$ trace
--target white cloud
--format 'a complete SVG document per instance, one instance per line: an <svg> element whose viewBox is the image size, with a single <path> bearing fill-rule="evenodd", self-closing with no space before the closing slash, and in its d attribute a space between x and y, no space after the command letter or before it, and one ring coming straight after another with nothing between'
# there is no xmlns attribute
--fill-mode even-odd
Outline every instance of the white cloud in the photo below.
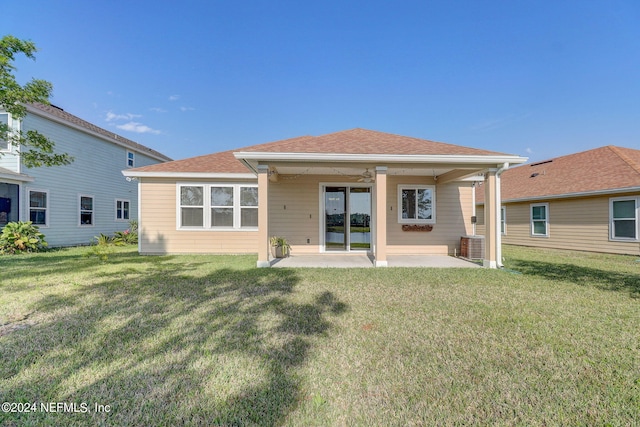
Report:
<svg viewBox="0 0 640 427"><path fill-rule="evenodd" d="M176 101L181 97L178 95L172 95L168 97L169 101Z"/></svg>
<svg viewBox="0 0 640 427"><path fill-rule="evenodd" d="M106 121L123 120L133 120L131 119L142 117L141 115L131 114L132 113L122 114L116 114L110 111L106 113Z"/></svg>
<svg viewBox="0 0 640 427"><path fill-rule="evenodd" d="M526 153L528 154L532 154L533 152L533 150L529 147L528 146L525 150Z"/></svg>
<svg viewBox="0 0 640 427"><path fill-rule="evenodd" d="M143 124L136 122L131 121L121 125L115 126L119 129L123 130L142 134L143 133L160 134L161 131L151 128Z"/></svg>
<svg viewBox="0 0 640 427"><path fill-rule="evenodd" d="M168 111L164 109L159 107L153 107L149 110L159 113L165 113Z"/></svg>
<svg viewBox="0 0 640 427"><path fill-rule="evenodd" d="M196 109L192 107L187 107L183 106L179 108L181 109L180 110L184 112L187 111L192 111Z"/></svg>

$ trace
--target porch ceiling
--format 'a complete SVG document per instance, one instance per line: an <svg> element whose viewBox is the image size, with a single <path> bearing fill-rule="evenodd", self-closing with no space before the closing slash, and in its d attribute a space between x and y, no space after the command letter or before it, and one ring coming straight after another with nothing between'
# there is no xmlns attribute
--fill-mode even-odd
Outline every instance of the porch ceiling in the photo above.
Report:
<svg viewBox="0 0 640 427"><path fill-rule="evenodd" d="M375 177L375 164L343 165L345 164L325 165L297 164L282 163L269 163L271 170L275 169L279 175L342 175L356 178L362 175L368 169ZM467 166L463 169L455 167L447 167L431 165L422 166L410 165L388 165L387 175L412 176L440 176L453 171L464 170L472 174L480 173L485 168Z"/></svg>

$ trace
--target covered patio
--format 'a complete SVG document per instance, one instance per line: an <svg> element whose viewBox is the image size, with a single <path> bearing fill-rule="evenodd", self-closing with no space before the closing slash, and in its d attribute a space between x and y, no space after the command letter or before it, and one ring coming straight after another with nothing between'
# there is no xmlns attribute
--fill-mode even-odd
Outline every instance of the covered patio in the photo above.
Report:
<svg viewBox="0 0 640 427"><path fill-rule="evenodd" d="M350 255L334 254L314 254L312 255L299 255L286 258L275 259L271 261L271 267L278 268L370 268L375 266L373 256L365 254ZM441 255L387 255L388 267L407 267L430 268L480 268L480 264L475 263L465 259Z"/></svg>

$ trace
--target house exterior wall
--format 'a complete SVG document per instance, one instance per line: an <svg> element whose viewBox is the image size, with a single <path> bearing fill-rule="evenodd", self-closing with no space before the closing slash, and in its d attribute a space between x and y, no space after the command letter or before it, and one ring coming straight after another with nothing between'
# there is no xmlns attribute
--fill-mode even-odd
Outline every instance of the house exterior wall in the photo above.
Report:
<svg viewBox="0 0 640 427"><path fill-rule="evenodd" d="M610 198L625 196L639 196L640 192L593 197L539 200L532 202L506 203L502 205L506 207L506 234L502 234L502 243L509 244L536 247L635 255L640 254L640 242L629 242L610 240ZM530 205L548 202L549 210L549 233L548 237L531 236L530 213ZM485 235L484 225L480 222L477 227L477 234ZM484 207L478 206L478 219L481 220Z"/></svg>
<svg viewBox="0 0 640 427"><path fill-rule="evenodd" d="M431 177L390 176L388 180L386 205L387 247L389 254L452 254L459 251L460 237L471 233L472 197L471 183L450 183L437 186ZM256 253L258 249L258 231L177 230L177 184L190 182L202 184L221 183L237 183L241 180L180 180L165 178L142 178L140 183L141 199L140 226L140 252L144 254L187 253ZM291 176L283 175L275 182L269 182L269 236L280 236L286 238L291 245L293 254L315 254L321 252L324 215L321 211L322 183L341 185L360 185L350 177L335 175L313 175ZM397 189L399 184L413 185L417 184L436 185L436 222L431 232L412 232L402 231L402 224L397 223L398 195ZM255 184L256 180L245 182Z"/></svg>
<svg viewBox="0 0 640 427"><path fill-rule="evenodd" d="M126 158L128 149L82 131L47 119L34 114L27 114L21 125L23 131L37 130L55 142L57 151L67 153L75 158L73 164L62 166L31 168L22 168L21 172L34 178L33 182L23 183L20 187L20 220L29 221L29 190L46 191L48 200L48 224L40 228L50 246L65 246L91 243L94 237L101 233L112 234L116 231L126 230L129 226L128 220L116 220L116 199L129 201L129 216L131 220L137 219L138 201L136 182L127 182L120 171L127 168ZM93 226L80 225L79 198L80 194L93 196ZM135 167L158 163L159 161L135 151Z"/></svg>
<svg viewBox="0 0 640 427"><path fill-rule="evenodd" d="M471 219L473 207L472 202L472 187L470 182L453 182L439 185L430 177L419 177L388 175L387 204L387 254L392 255L409 254L430 255L452 255L460 252L460 238L471 233L472 228ZM398 223L398 188L400 184L416 184L435 185L436 209L436 221L431 232L403 231L402 224Z"/></svg>
<svg viewBox="0 0 640 427"><path fill-rule="evenodd" d="M140 187L141 194L140 198L141 206L139 225L139 253L146 254L188 253L231 254L256 253L258 244L258 231L177 230L177 188L178 182L183 183L205 184L218 183L239 183L243 180L221 181L199 180L155 178L141 178ZM255 184L255 181L243 181L245 182Z"/></svg>

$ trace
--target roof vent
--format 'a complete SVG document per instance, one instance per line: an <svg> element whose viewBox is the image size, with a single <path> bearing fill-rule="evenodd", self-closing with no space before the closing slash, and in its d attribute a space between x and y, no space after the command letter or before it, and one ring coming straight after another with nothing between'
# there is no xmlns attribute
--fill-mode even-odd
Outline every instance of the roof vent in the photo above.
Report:
<svg viewBox="0 0 640 427"><path fill-rule="evenodd" d="M553 162L553 160L547 160L540 162L531 164L530 166L536 166L549 163Z"/></svg>

